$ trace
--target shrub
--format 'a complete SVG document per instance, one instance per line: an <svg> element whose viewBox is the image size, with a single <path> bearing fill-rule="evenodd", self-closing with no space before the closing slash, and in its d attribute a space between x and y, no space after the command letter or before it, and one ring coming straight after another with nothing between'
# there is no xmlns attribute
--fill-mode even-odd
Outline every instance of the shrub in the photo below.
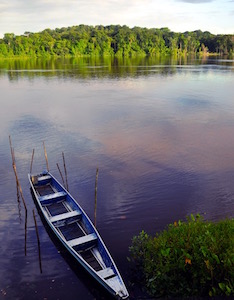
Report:
<svg viewBox="0 0 234 300"><path fill-rule="evenodd" d="M233 295L234 275L233 267L234 257L234 219L227 219L216 223L205 221L198 214L195 218L192 214L185 222L179 221L169 225L167 229L158 234L153 238L143 231L137 236L133 237L132 244L130 248L130 260L132 264L135 276L133 281L140 283L154 296L216 296L223 295L228 296Z"/></svg>

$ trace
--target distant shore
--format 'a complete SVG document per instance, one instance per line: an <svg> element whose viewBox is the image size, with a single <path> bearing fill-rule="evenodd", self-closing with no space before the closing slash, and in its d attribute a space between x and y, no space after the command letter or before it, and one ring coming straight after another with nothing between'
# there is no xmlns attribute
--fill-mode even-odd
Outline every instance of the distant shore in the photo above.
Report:
<svg viewBox="0 0 234 300"><path fill-rule="evenodd" d="M208 32L203 32L200 30L189 32L179 33L173 32L166 28L157 29L153 28L150 29L138 27L130 28L126 26L115 25L105 26L94 26L81 25L64 28L58 28L54 30L46 29L37 33L27 32L23 35L18 36L13 33L6 33L0 41L0 58L17 57L49 57L54 56L59 57L104 56L111 56L124 57L166 55L178 56L197 55L217 55L233 57L234 49L234 35L215 35Z"/></svg>

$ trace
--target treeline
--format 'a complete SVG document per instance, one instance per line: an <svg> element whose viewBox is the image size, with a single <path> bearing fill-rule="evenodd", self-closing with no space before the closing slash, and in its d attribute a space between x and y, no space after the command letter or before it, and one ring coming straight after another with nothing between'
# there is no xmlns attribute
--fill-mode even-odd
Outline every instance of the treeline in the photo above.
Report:
<svg viewBox="0 0 234 300"><path fill-rule="evenodd" d="M208 32L203 32L199 30L191 32L177 33L171 31L167 28L155 29L151 29L138 27L130 28L126 26L115 25L105 26L96 26L81 25L64 28L56 28L55 30L47 29L39 33L25 32L24 35L17 36L13 33L6 33L0 41L0 57L30 56L34 57L51 56L82 56L86 55L91 56L125 56L148 55L179 55L216 53L220 55L226 55L233 56L234 35L215 35Z"/></svg>

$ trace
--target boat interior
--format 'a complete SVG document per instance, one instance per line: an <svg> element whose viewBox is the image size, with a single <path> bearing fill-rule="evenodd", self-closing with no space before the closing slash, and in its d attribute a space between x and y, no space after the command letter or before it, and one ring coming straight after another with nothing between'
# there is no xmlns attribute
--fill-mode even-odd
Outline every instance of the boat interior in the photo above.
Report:
<svg viewBox="0 0 234 300"><path fill-rule="evenodd" d="M99 274L104 280L110 280L117 275L104 260L98 248L98 240L95 232L91 230L87 223L86 219L79 207L76 207L66 192L58 185L53 180L50 175L40 175L36 176L30 176L36 193L44 211L47 217L54 226L58 234L76 253L82 257L85 262Z"/></svg>

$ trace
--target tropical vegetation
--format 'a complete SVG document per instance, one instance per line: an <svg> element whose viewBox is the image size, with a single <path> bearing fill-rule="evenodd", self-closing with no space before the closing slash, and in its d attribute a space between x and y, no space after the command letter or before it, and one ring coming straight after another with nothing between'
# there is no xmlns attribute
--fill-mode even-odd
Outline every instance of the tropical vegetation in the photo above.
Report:
<svg viewBox="0 0 234 300"><path fill-rule="evenodd" d="M13 33L5 33L3 38L0 41L0 57L14 57L18 56L22 57L65 56L104 56L108 55L123 56L150 55L179 55L216 53L220 55L226 55L233 56L234 35L214 35L207 31L203 32L199 30L191 32L178 33L170 31L168 28L155 29L157 28L146 28L136 27L130 28L127 26L114 25L106 26L97 26L80 25L65 28L47 29L37 33L26 32L22 35L16 35Z"/></svg>
<svg viewBox="0 0 234 300"><path fill-rule="evenodd" d="M191 215L185 222L179 221L169 225L168 228L152 237L143 231L137 236L133 238L130 250L131 255L129 259L132 264L133 271L134 276L132 281L139 284L143 287L154 297L159 296L185 297L200 296L233 296L234 294L234 235L234 219L228 219L217 222L212 222L204 221L200 215L195 216Z"/></svg>

